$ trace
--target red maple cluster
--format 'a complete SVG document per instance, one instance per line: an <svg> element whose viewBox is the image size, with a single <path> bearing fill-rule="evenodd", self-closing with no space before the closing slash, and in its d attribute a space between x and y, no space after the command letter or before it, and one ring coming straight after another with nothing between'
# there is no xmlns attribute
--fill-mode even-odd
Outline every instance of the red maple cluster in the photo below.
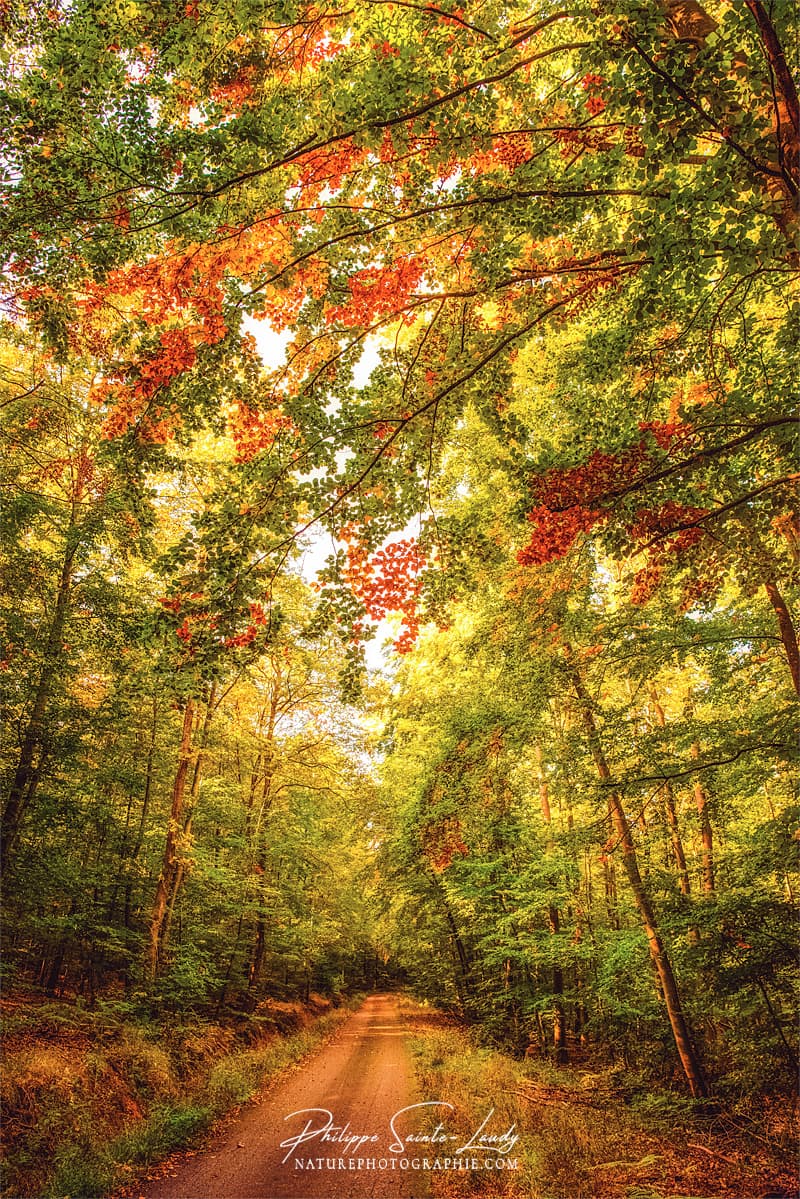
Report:
<svg viewBox="0 0 800 1199"><path fill-rule="evenodd" d="M315 149L299 156L293 165L300 168L296 178L296 186L303 189L307 200L310 198L308 188L317 188L317 194L324 187L337 191L353 170L366 160L368 152L365 148L356 146L350 137L336 143Z"/></svg>
<svg viewBox="0 0 800 1199"><path fill-rule="evenodd" d="M254 96L255 69L252 65L242 67L233 78L218 84L211 90L210 97L228 113L238 113Z"/></svg>
<svg viewBox="0 0 800 1199"><path fill-rule="evenodd" d="M690 423L678 420L664 423L655 421L639 422L638 428L643 432L650 433L660 449L668 452L688 449L697 442L697 433Z"/></svg>
<svg viewBox="0 0 800 1199"><path fill-rule="evenodd" d="M228 332L223 312L225 276L231 274L244 281L258 277L262 307L252 315L269 319L276 330L288 328L310 295L318 298L327 289L327 269L318 261L294 263L284 212L270 212L248 227L219 226L216 241L188 247L168 244L163 254L143 263L132 263L111 272L102 284L87 280L77 305L81 319L72 326L76 352L109 353L106 315L134 312L131 328L162 326L155 348L135 343L127 361L116 364L92 390L92 398L110 409L103 432L107 438L119 436L135 425L139 438L164 443L173 435L178 423L177 409L158 395L196 365L200 347L218 344ZM275 279L281 278L280 289L264 276L265 267Z"/></svg>
<svg viewBox="0 0 800 1199"><path fill-rule="evenodd" d="M581 86L588 94L584 103L587 110L593 116L598 114L605 109L606 103L597 89L605 82L604 77L594 74L586 74L581 81Z"/></svg>
<svg viewBox="0 0 800 1199"><path fill-rule="evenodd" d="M383 267L370 267L356 273L349 281L349 297L345 302L329 309L329 317L347 327L373 323L376 319L396 313L404 323L411 324L415 318L415 313L402 311L423 278L427 265L425 257L420 255L409 255Z"/></svg>
<svg viewBox="0 0 800 1199"><path fill-rule="evenodd" d="M683 505L674 501L668 501L654 509L641 509L637 512L635 521L628 529L634 542L649 554L646 564L635 576L630 598L632 603L642 605L650 599L661 582L668 559L677 556L698 545L705 535L699 524L692 523L700 520L710 511L705 508ZM692 594L695 600L704 598L710 593L707 585L699 589L695 588Z"/></svg>
<svg viewBox="0 0 800 1199"><path fill-rule="evenodd" d="M708 514L708 508L684 505L670 499L655 509L640 509L636 514L636 521L628 528L634 540L646 543L668 537L670 549L674 552L679 552L695 545L702 539L703 530L694 523Z"/></svg>
<svg viewBox="0 0 800 1199"><path fill-rule="evenodd" d="M241 633L226 637L224 643L226 647L235 648L241 648L250 645L257 637L261 628L267 625L268 619L261 603L253 602L248 607L250 622Z"/></svg>
<svg viewBox="0 0 800 1199"><path fill-rule="evenodd" d="M632 446L618 453L593 452L585 462L570 468L549 470L534 483L533 491L539 502L528 514L527 519L534 527L530 540L516 555L522 566L542 565L565 556L581 532L587 533L598 524L607 522L610 516L608 504L631 489L657 462L653 441L661 453L685 452L697 443L697 434L690 424L676 420L669 423L653 421L640 423L639 428L645 436ZM631 599L637 605L647 601L661 581L668 555L679 555L698 545L705 534L696 522L707 514L708 509L684 505L670 499L654 509L640 508L631 523L625 526L635 552L645 550L648 554L646 565L636 574Z"/></svg>
<svg viewBox="0 0 800 1199"><path fill-rule="evenodd" d="M428 560L414 539L404 539L390 543L371 555L357 538L357 530L352 526L347 526L340 535L347 545L347 566L343 576L356 597L361 601L370 619L378 621L395 612L402 614L403 622L401 632L394 644L395 651L402 654L411 651L419 631L418 602L422 587L421 573ZM359 626L354 626L354 635L358 637L362 631Z"/></svg>
<svg viewBox="0 0 800 1199"><path fill-rule="evenodd" d="M605 516L601 511L576 505L562 511L550 509L547 505L540 505L528 514L527 519L535 526L530 541L517 553L517 560L522 566L541 565L563 557L571 547L580 532L588 532Z"/></svg>
<svg viewBox="0 0 800 1199"><path fill-rule="evenodd" d="M530 160L534 152L534 143L531 135L525 131L495 134L492 143L488 149L474 152L467 161L466 166L474 174L482 174L501 168L511 173Z"/></svg>
<svg viewBox="0 0 800 1199"><path fill-rule="evenodd" d="M219 619L206 608L200 608L199 604L205 599L203 591L160 597L158 601L164 610L179 616L184 612L183 618L175 631L175 635L184 645L190 654L194 654L198 641L204 635L213 634L218 627ZM229 648L240 648L251 644L259 634L260 629L267 625L268 617L261 603L252 601L248 606L249 622L241 633L229 635L220 642ZM220 641L218 633L216 639Z"/></svg>
<svg viewBox="0 0 800 1199"><path fill-rule="evenodd" d="M262 411L239 401L228 415L228 429L235 445L235 462L240 463L247 463L263 452L269 452L281 433L297 434L297 429L294 423L277 402Z"/></svg>

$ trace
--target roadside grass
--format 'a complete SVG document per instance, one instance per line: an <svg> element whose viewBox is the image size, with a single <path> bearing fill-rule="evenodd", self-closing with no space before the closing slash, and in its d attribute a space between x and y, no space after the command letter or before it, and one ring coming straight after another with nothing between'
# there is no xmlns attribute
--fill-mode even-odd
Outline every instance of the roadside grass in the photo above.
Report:
<svg viewBox="0 0 800 1199"><path fill-rule="evenodd" d="M491 1131L505 1131L515 1124L520 1128L522 1117L512 1093L517 1082L513 1061L499 1053L477 1046L461 1031L451 1028L426 1031L411 1042L420 1095L425 1101L439 1099L452 1103L456 1110L442 1121L447 1128L468 1140L492 1109ZM487 1170L471 1173L433 1172L429 1174L433 1196L490 1196L494 1199L510 1196L535 1195L536 1161L529 1137L521 1136L508 1158L517 1160L518 1169L505 1171Z"/></svg>
<svg viewBox="0 0 800 1199"><path fill-rule="evenodd" d="M61 1026L56 1005L7 1049L1 1087L6 1152L1 1192L5 1199L95 1199L134 1179L137 1168L152 1164L194 1141L222 1116L252 1099L275 1076L304 1057L335 1031L358 1001L354 998L342 1007L314 1016L298 1011L299 1028L287 1034L248 1030L248 1039L259 1038L242 1047L231 1029L210 1024L167 1030L153 1024L141 1026L86 1014L73 1023L69 1014Z"/></svg>
<svg viewBox="0 0 800 1199"><path fill-rule="evenodd" d="M789 1196L797 1194L797 1176L790 1142L784 1137L765 1138L763 1123L754 1137L746 1135L723 1115L712 1118L679 1094L626 1091L613 1071L593 1072L536 1061L519 1062L496 1050L477 1045L467 1031L457 1027L427 1029L423 1021L412 1044L419 1093L423 1100L444 1099L456 1107L446 1126L469 1139L490 1112L495 1111L485 1131L503 1132L515 1124L520 1138L508 1157L517 1159L518 1169L429 1173L433 1199L469 1199L476 1196L504 1199L695 1199L718 1196L730 1199L771 1194Z"/></svg>

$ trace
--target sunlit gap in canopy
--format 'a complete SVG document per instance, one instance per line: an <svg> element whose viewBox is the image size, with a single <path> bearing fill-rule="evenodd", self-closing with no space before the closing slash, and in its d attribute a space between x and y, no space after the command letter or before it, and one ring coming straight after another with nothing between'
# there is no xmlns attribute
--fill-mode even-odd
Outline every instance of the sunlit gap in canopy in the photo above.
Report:
<svg viewBox="0 0 800 1199"><path fill-rule="evenodd" d="M345 548L330 532L314 525L304 534L300 543L301 554L298 572L306 583L313 584L331 556ZM286 354L293 335L291 330L275 331L267 320L256 320L248 315L243 323L245 331L253 336L261 360L267 370L278 370L286 364ZM386 672L389 665L389 654L384 647L397 636L398 617L390 616L381 621L377 627L375 635L365 646L366 663L370 672ZM380 361L380 342L378 338L370 338L365 341L362 353L353 370L353 383L358 388L366 386L373 371ZM410 523L405 529L389 538L386 543L414 535L414 530ZM345 452L341 451L336 458L337 470L344 466ZM329 406L329 415L338 411L338 402L335 397ZM308 477L321 476L323 468L319 468Z"/></svg>
<svg viewBox="0 0 800 1199"><path fill-rule="evenodd" d="M254 338L262 362L267 370L278 370L286 365L286 353L294 333L290 329L277 331L265 320L257 320L250 316L246 316L243 322L243 329ZM380 340L376 337L366 338L361 355L353 369L353 383L358 388L365 386L368 382L372 372L379 363ZM334 398L331 410L336 412L338 405Z"/></svg>

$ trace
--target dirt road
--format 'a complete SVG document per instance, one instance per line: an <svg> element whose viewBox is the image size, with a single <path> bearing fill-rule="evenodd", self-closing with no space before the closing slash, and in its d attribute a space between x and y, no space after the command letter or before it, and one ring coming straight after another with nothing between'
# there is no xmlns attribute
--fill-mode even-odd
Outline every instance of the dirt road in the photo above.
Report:
<svg viewBox="0 0 800 1199"><path fill-rule="evenodd" d="M270 1091L267 1098L231 1124L208 1150L177 1165L175 1176L162 1178L138 1190L145 1199L420 1199L428 1194L425 1172L410 1167L417 1155L412 1142L402 1154L397 1147L418 1127L418 1111L402 1112L416 1101L405 1042L410 1031L393 996L371 996L345 1023L332 1041L295 1073Z"/></svg>

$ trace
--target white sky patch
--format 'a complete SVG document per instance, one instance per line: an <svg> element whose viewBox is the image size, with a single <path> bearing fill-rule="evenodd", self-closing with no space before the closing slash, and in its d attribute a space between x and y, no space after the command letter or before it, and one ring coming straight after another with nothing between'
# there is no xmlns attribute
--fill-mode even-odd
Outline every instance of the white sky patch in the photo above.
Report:
<svg viewBox="0 0 800 1199"><path fill-rule="evenodd" d="M287 348L293 337L291 330L275 331L266 320L256 320L248 315L243 322L244 329L253 336L259 354L266 369L277 370L285 365ZM330 555L345 547L336 541L328 531L312 527L303 539L301 556L298 568L299 573L306 583L313 584ZM392 615L379 622L374 637L365 645L365 655L368 669L372 672L385 673L390 669L393 656L390 643L399 636L400 616ZM380 362L380 340L376 337L366 338L361 356L353 371L353 382L357 389L366 386L373 371ZM410 523L402 530L390 536L384 544L415 536ZM341 471L351 453L348 449L341 449L336 456L336 467ZM329 406L329 411L334 414L339 407L335 397Z"/></svg>
<svg viewBox="0 0 800 1199"><path fill-rule="evenodd" d="M277 370L285 366L287 349L295 334L290 330L275 331L267 320L257 320L250 316L245 316L243 323L244 330L254 338L258 352L266 369ZM353 371L353 382L357 389L366 386L373 371L380 363L380 339L373 336L365 340L362 353ZM328 408L332 411L336 411L338 406L334 398Z"/></svg>
<svg viewBox="0 0 800 1199"><path fill-rule="evenodd" d="M266 320L257 320L247 315L243 322L244 330L254 338L258 352L267 370L277 370L286 364L286 350L293 336L290 330L275 331Z"/></svg>
<svg viewBox="0 0 800 1199"><path fill-rule="evenodd" d="M456 187L463 177L463 172L461 167L459 166L446 177L440 177L436 184L439 190L450 194Z"/></svg>
<svg viewBox="0 0 800 1199"><path fill-rule="evenodd" d="M374 337L366 338L362 354L353 372L353 380L356 387L361 388L367 385L373 370L379 365L380 357L380 345L378 339Z"/></svg>

